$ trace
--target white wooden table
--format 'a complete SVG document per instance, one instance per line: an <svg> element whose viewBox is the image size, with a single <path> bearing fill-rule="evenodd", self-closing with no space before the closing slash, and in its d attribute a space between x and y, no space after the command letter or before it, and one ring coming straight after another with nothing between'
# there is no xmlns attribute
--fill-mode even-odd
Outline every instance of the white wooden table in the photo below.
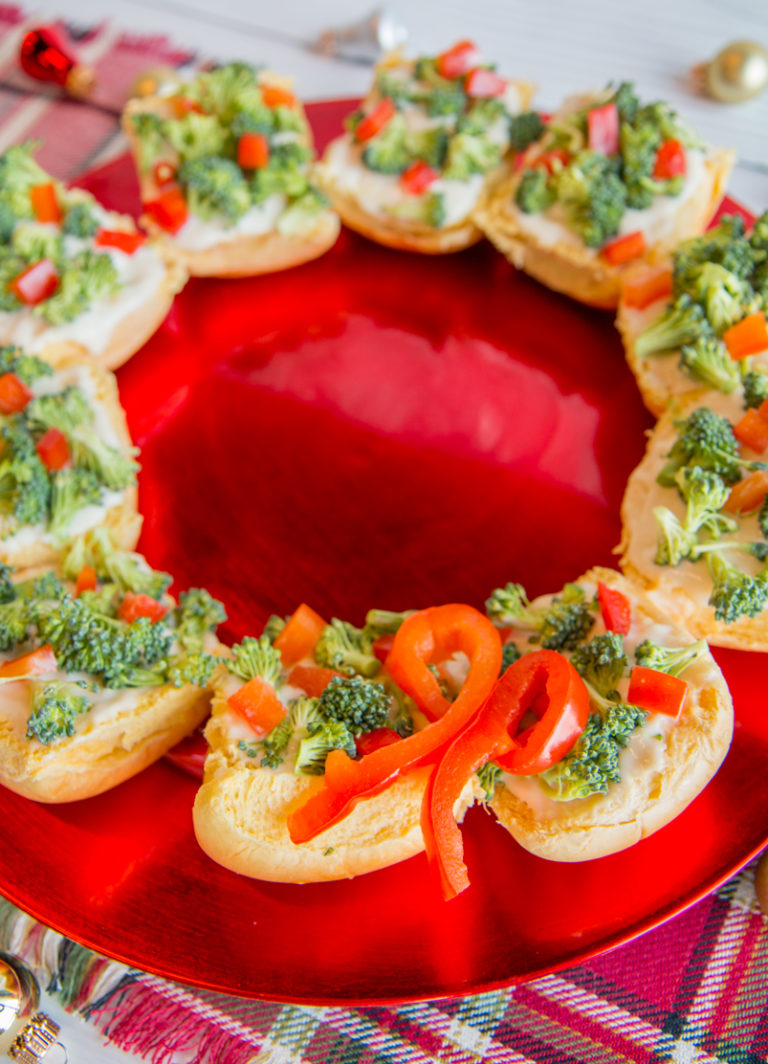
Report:
<svg viewBox="0 0 768 1064"><path fill-rule="evenodd" d="M696 94L689 74L694 64L711 58L725 43L746 37L768 45L768 2L761 0L648 0L632 4L609 0L471 0L400 0L390 8L408 28L410 53L435 53L461 37L471 37L504 73L539 83L537 105L548 111L572 91L627 79L634 80L642 97L668 99L712 143L735 148L739 159L730 187L731 194L755 213L768 209L768 91L748 103L728 107ZM222 60L238 58L265 63L295 77L298 92L308 100L362 95L370 79L369 67L356 63L323 57L309 48L323 30L356 22L370 14L376 0L326 0L321 5L298 0L267 3L248 0L146 0L68 0L59 7L38 8L42 20L60 15L69 21L96 22L108 15L117 26L140 33L168 35L176 44L197 49L202 56ZM48 998L43 1006L62 1023L62 1033L72 1064L114 1064L138 1059L101 1045L101 1039L79 1019L66 1015Z"/></svg>

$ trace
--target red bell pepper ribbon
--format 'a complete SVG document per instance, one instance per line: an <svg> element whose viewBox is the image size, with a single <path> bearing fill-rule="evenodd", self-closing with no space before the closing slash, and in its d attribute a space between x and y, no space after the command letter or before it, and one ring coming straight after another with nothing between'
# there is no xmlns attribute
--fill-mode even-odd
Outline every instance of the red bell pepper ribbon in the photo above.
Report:
<svg viewBox="0 0 768 1064"><path fill-rule="evenodd" d="M162 619L167 614L167 607L147 594L126 591L117 613L118 618L129 624L144 616L154 623Z"/></svg>
<svg viewBox="0 0 768 1064"><path fill-rule="evenodd" d="M58 199L55 186L52 181L41 185L34 186L29 189L30 200L34 214L38 222L60 224L62 219L62 212Z"/></svg>
<svg viewBox="0 0 768 1064"><path fill-rule="evenodd" d="M14 659L8 660L0 665L0 677L8 679L42 675L55 673L58 667L54 653L50 644L44 645Z"/></svg>
<svg viewBox="0 0 768 1064"><path fill-rule="evenodd" d="M172 187L161 193L156 199L144 203L144 209L150 218L163 229L172 234L176 233L186 222L188 215L188 207L183 193L179 187Z"/></svg>
<svg viewBox="0 0 768 1064"><path fill-rule="evenodd" d="M571 749L586 725L589 714L589 695L583 681L567 658L554 651L540 650L522 656L503 673L474 721L455 740L444 755L429 782L422 814L422 827L428 859L438 871L446 900L450 900L470 885L463 857L463 841L454 814L455 805L472 774L490 759L517 774L533 774L552 766ZM540 718L537 723L516 735L517 727L529 711Z"/></svg>
<svg viewBox="0 0 768 1064"><path fill-rule="evenodd" d="M133 254L138 248L145 243L146 238L144 234L137 231L113 230L99 229L95 235L94 244L99 247L108 247L117 249L129 255Z"/></svg>
<svg viewBox="0 0 768 1064"><path fill-rule="evenodd" d="M320 697L333 679L345 675L335 670L319 666L310 666L298 664L292 668L287 677L287 683L304 691L308 697Z"/></svg>
<svg viewBox="0 0 768 1064"><path fill-rule="evenodd" d="M289 667L302 659L312 654L315 646L326 625L326 621L308 605L302 603L294 612L275 639L273 645L280 652L283 665Z"/></svg>
<svg viewBox="0 0 768 1064"><path fill-rule="evenodd" d="M591 150L607 155L612 155L617 153L619 149L620 122L618 109L615 103L611 102L600 106L591 108L587 114L587 125L588 145Z"/></svg>
<svg viewBox="0 0 768 1064"><path fill-rule="evenodd" d="M42 259L28 267L8 283L8 289L15 294L19 301L27 305L36 305L48 298L55 292L59 284L59 274L51 259Z"/></svg>
<svg viewBox="0 0 768 1064"><path fill-rule="evenodd" d="M436 60L436 68L440 76L449 79L460 77L476 67L481 57L479 50L473 41L465 39L460 41L438 56Z"/></svg>
<svg viewBox="0 0 768 1064"><path fill-rule="evenodd" d="M385 97L365 116L361 120L354 129L354 138L359 143L363 143L371 139L382 130L395 114L397 109L394 103L390 97Z"/></svg>
<svg viewBox="0 0 768 1064"><path fill-rule="evenodd" d="M51 426L36 443L36 451L41 461L48 471L55 471L62 469L71 460L71 453L67 437L58 429Z"/></svg>
<svg viewBox="0 0 768 1064"><path fill-rule="evenodd" d="M358 754L362 756L369 754L382 747L401 741L402 737L398 732L391 728L384 726L362 734L355 738L355 744Z"/></svg>
<svg viewBox="0 0 768 1064"><path fill-rule="evenodd" d="M621 591L608 587L604 582L598 582L597 595L603 621L607 630L621 635L628 635L631 625L631 607L629 599Z"/></svg>
<svg viewBox="0 0 768 1064"><path fill-rule="evenodd" d="M669 139L662 142L657 152L653 172L653 178L660 180L686 175L687 163L684 145L678 139Z"/></svg>
<svg viewBox="0 0 768 1064"><path fill-rule="evenodd" d="M688 692L688 684L679 677L643 666L635 666L631 672L627 698L627 702L651 713L661 713L674 717L678 716L684 707Z"/></svg>
<svg viewBox="0 0 768 1064"><path fill-rule="evenodd" d="M324 786L288 815L288 828L292 840L297 843L308 841L346 816L359 800L380 793L401 774L422 764L434 761L449 742L466 727L493 688L501 665L502 648L499 634L487 617L468 605L453 604L421 610L407 617L397 632L386 665L389 675L415 702L432 723L397 743L381 747L357 760L352 760L341 750L331 751L326 762ZM439 683L429 667L461 651L470 661L468 676L452 704L441 694Z"/></svg>
<svg viewBox="0 0 768 1064"><path fill-rule="evenodd" d="M24 409L33 397L33 393L16 374L10 372L0 375L0 413L6 415L18 412Z"/></svg>
<svg viewBox="0 0 768 1064"><path fill-rule="evenodd" d="M494 98L504 94L507 87L507 80L488 68L478 67L468 72L465 79L465 91L470 98Z"/></svg>

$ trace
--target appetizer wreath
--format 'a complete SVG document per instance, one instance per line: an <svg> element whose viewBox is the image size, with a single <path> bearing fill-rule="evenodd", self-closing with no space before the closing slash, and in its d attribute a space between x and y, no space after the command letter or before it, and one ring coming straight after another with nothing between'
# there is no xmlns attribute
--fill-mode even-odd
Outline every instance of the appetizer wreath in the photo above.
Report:
<svg viewBox="0 0 768 1064"><path fill-rule="evenodd" d="M22 146L2 155L0 336L26 343L0 352L0 783L39 801L63 801L98 793L141 770L209 716L204 777L193 808L196 837L211 858L241 874L282 882L333 880L381 868L425 849L449 899L469 885L458 821L473 802L482 800L523 847L550 860L579 861L619 851L671 821L709 782L727 752L733 728L732 699L706 642L768 650L768 341L765 318L768 213L748 233L736 218L698 237L720 195L732 158L704 147L665 104L642 105L629 86L577 98L548 120L528 110L530 87L501 78L465 40L436 57L390 57L379 66L371 92L313 176L307 119L285 80L240 63L207 73L170 95L129 106L124 120L140 173L150 244L127 222L48 178ZM150 259L165 303L185 273L235 275L281 269L316 256L333 244L339 225L320 184L348 225L386 245L436 254L465 247L485 232L515 263L556 289L600 306L614 306L622 289L618 323L646 403L662 417L625 493L622 574L601 568L532 603L514 582L492 592L483 613L463 603L400 613L371 610L362 629L304 606L229 649L215 640L224 607L198 588L169 599L169 579L133 552L140 523L135 500L136 467L112 379L93 363L115 364L124 325L151 317L139 299L119 320L100 315L131 289L131 266Z"/></svg>

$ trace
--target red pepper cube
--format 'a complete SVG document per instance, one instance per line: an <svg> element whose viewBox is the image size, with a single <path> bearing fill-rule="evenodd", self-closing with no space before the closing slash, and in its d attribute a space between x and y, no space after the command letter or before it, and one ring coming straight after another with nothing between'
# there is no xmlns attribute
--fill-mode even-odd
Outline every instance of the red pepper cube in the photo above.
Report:
<svg viewBox="0 0 768 1064"><path fill-rule="evenodd" d="M50 471L56 471L62 469L70 460L71 454L67 438L59 429L53 427L48 429L36 444L36 451L43 465Z"/></svg>
<svg viewBox="0 0 768 1064"><path fill-rule="evenodd" d="M265 735L285 718L287 712L270 685L261 677L257 676L252 678L227 699L227 704L246 721L257 735Z"/></svg>
<svg viewBox="0 0 768 1064"><path fill-rule="evenodd" d="M619 150L619 136L620 122L618 109L615 103L611 102L600 106L591 108L587 114L588 147L592 150L607 155L616 154Z"/></svg>
<svg viewBox="0 0 768 1064"><path fill-rule="evenodd" d="M688 691L688 684L683 680L667 673L642 666L636 666L632 669L627 697L627 702L651 713L661 713L674 717L678 716L684 707Z"/></svg>
<svg viewBox="0 0 768 1064"><path fill-rule="evenodd" d="M145 242L146 238L143 234L137 231L132 232L121 230L107 230L99 229L94 238L94 244L99 247L111 247L131 255Z"/></svg>
<svg viewBox="0 0 768 1064"><path fill-rule="evenodd" d="M763 311L755 311L724 331L722 338L731 357L736 360L768 350L768 325Z"/></svg>
<svg viewBox="0 0 768 1064"><path fill-rule="evenodd" d="M118 618L129 624L144 616L154 623L162 619L167 614L167 608L160 602L146 594L126 591L117 614Z"/></svg>
<svg viewBox="0 0 768 1064"><path fill-rule="evenodd" d="M279 86L269 85L264 85L260 88L263 102L268 108L273 109L279 106L283 106L291 108L298 108L298 102L296 96L288 90Z"/></svg>
<svg viewBox="0 0 768 1064"><path fill-rule="evenodd" d="M741 419L734 425L733 430L734 436L743 444L755 452L761 454L768 450L768 419L762 416L758 410L750 408L745 413Z"/></svg>
<svg viewBox="0 0 768 1064"><path fill-rule="evenodd" d="M425 161L417 160L406 169L401 175L399 181L401 188L410 195L421 195L426 189L438 179L438 175Z"/></svg>
<svg viewBox="0 0 768 1064"><path fill-rule="evenodd" d="M477 67L468 72L465 79L465 91L470 98L494 98L504 94L507 87L507 80L488 68Z"/></svg>
<svg viewBox="0 0 768 1064"><path fill-rule="evenodd" d="M605 245L602 249L601 253L608 263L615 266L621 265L643 255L646 249L646 243L644 233L639 230L619 237Z"/></svg>
<svg viewBox="0 0 768 1064"><path fill-rule="evenodd" d="M253 132L246 132L239 138L237 150L237 161L239 166L244 169L258 169L268 166L270 155L269 141L265 135Z"/></svg>
<svg viewBox="0 0 768 1064"><path fill-rule="evenodd" d="M631 627L631 608L629 599L620 591L609 587L602 582L598 582L598 600L603 621L607 630L622 635L627 635Z"/></svg>
<svg viewBox="0 0 768 1064"><path fill-rule="evenodd" d="M55 292L59 285L59 275L55 265L50 259L42 259L28 267L12 280L7 287L21 302L27 305L36 305L48 298Z"/></svg>
<svg viewBox="0 0 768 1064"><path fill-rule="evenodd" d="M622 286L622 298L625 305L637 309L644 309L658 300L671 294L673 290L673 277L672 272L667 266L634 272L632 276L625 279Z"/></svg>
<svg viewBox="0 0 768 1064"><path fill-rule="evenodd" d="M29 188L29 195L34 214L38 222L61 224L62 214L55 187L52 182L39 185Z"/></svg>
<svg viewBox="0 0 768 1064"><path fill-rule="evenodd" d="M332 669L320 666L296 664L289 673L287 679L289 685L297 687L305 692L309 697L320 697L334 677L342 677L343 674Z"/></svg>
<svg viewBox="0 0 768 1064"><path fill-rule="evenodd" d="M33 397L33 393L16 374L10 372L0 375L0 413L6 415L19 412L24 409Z"/></svg>
<svg viewBox="0 0 768 1064"><path fill-rule="evenodd" d="M149 217L159 226L166 231L173 234L179 231L186 221L188 216L188 208L183 192L177 187L173 187L161 193L155 200L144 203L144 209Z"/></svg>
<svg viewBox="0 0 768 1064"><path fill-rule="evenodd" d="M436 68L440 76L449 79L457 78L465 74L477 65L481 58L479 50L473 41L465 39L458 42L436 58Z"/></svg>
<svg viewBox="0 0 768 1064"><path fill-rule="evenodd" d="M75 588L75 597L79 597L84 591L96 590L98 583L96 570L91 565L83 565L77 577Z"/></svg>
<svg viewBox="0 0 768 1064"><path fill-rule="evenodd" d="M366 115L362 118L355 128L354 137L358 143L363 143L371 139L382 130L395 114L397 109L391 98L385 97Z"/></svg>
<svg viewBox="0 0 768 1064"><path fill-rule="evenodd" d="M678 176L685 176L687 169L687 160L684 146L678 139L668 139L663 142L658 149L653 171L653 177L660 180L672 178Z"/></svg>

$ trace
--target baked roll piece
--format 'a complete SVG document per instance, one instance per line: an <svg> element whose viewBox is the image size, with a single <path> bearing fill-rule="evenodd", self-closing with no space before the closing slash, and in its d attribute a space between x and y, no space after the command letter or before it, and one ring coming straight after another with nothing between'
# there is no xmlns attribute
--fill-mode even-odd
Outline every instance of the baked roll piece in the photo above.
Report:
<svg viewBox="0 0 768 1064"><path fill-rule="evenodd" d="M768 407L745 407L742 396L709 392L665 413L650 435L645 456L629 478L622 506L621 565L627 575L644 587L657 607L680 619L690 631L716 645L755 650L768 650L768 581L766 565L768 554L768 510L764 502L768 484L765 459L768 446Z"/></svg>
<svg viewBox="0 0 768 1064"><path fill-rule="evenodd" d="M128 359L158 328L187 277L182 269L168 266L126 215L105 211L87 191L66 188L51 177L33 160L34 143L10 147L0 157L0 230L4 239L0 247L0 344L15 344L55 365L76 358L88 360L112 370Z"/></svg>
<svg viewBox="0 0 768 1064"><path fill-rule="evenodd" d="M237 62L201 74L169 95L130 100L122 120L135 158L145 212L141 223L155 236L166 259L181 266L194 276L246 276L283 270L318 257L332 246L339 232L339 221L314 183L312 139L304 111L291 90L291 82L277 74Z"/></svg>
<svg viewBox="0 0 768 1064"><path fill-rule="evenodd" d="M664 102L643 105L628 82L616 89L573 96L551 117L544 132L515 162L514 171L484 199L475 216L482 230L511 261L549 287L583 302L607 309L616 307L626 265L640 258L656 259L685 238L702 232L721 199L734 159L731 151L708 148Z"/></svg>
<svg viewBox="0 0 768 1064"><path fill-rule="evenodd" d="M71 801L99 794L141 771L201 723L209 709L208 680L217 663L214 628L224 617L222 606L203 591L193 590L181 594L178 606L165 592L171 577L151 569L141 556L115 550L104 531L76 540L59 576L52 570L10 577L6 568L2 575L2 602L0 606L0 682L0 783L21 795L45 802Z"/></svg>
<svg viewBox="0 0 768 1064"><path fill-rule="evenodd" d="M436 757L441 733L451 721L441 723L435 736L434 713L450 708L431 672L432 705L408 697L396 679L398 651L382 665L374 651L374 637L382 628L368 625L363 631L336 619L329 624L302 605L279 633L271 622L260 639L245 638L216 676L211 718L205 732L209 745L204 780L194 804L194 827L200 845L215 861L238 873L271 881L299 883L341 879L372 871L411 857L425 849L419 820L433 753ZM452 650L444 655L445 683L460 685L468 665L451 660ZM364 785L345 784L345 796L338 805L337 775L364 775ZM471 780L456 802L459 816L473 799L476 788ZM410 752L416 743L423 757L417 762ZM387 615L387 622L400 623L400 615Z"/></svg>
<svg viewBox="0 0 768 1064"><path fill-rule="evenodd" d="M345 224L382 245L433 254L457 251L476 242L481 235L471 216L480 196L499 176L501 164L511 147L539 127L538 117L527 112L532 94L532 86L500 76L483 61L473 43L464 40L440 55L407 60L399 53L390 54L377 67L373 85L358 111L347 119L348 131L328 146L319 172L322 184Z"/></svg>
<svg viewBox="0 0 768 1064"><path fill-rule="evenodd" d="M0 355L0 562L20 568L56 563L72 538L102 524L110 530L118 546L129 550L136 545L142 521L137 511L136 463L114 376L94 362L67 361L54 370L48 363L15 347L2 347Z"/></svg>
<svg viewBox="0 0 768 1064"><path fill-rule="evenodd" d="M436 842L434 855L449 898L469 884L461 855L461 840L450 813L452 796L471 770L480 768L497 820L530 852L553 861L579 861L601 857L624 849L667 824L685 808L713 776L729 748L733 725L733 709L727 686L703 639L697 643L686 628L657 609L637 587L612 570L594 569L559 593L528 601L520 584L496 589L487 602L490 617L505 631L504 669L495 688L473 722L447 751L433 776L429 814Z"/></svg>
<svg viewBox="0 0 768 1064"><path fill-rule="evenodd" d="M724 216L717 227L678 245L669 261L652 266L638 266L625 277L617 318L628 361L648 409L658 417L672 401L711 388L728 395L768 396L768 329L763 308L768 294L768 211L759 218L748 235L741 216Z"/></svg>

